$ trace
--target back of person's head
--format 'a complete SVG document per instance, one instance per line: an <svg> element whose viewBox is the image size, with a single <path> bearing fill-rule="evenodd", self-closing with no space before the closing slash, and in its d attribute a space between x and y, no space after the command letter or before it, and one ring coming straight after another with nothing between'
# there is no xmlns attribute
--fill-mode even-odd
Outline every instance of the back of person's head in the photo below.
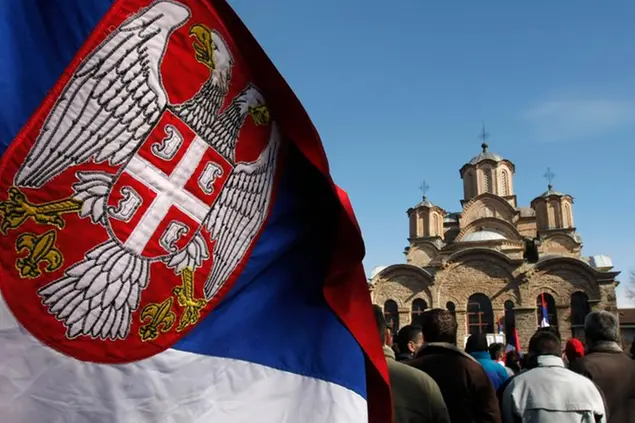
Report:
<svg viewBox="0 0 635 423"><path fill-rule="evenodd" d="M438 342L456 344L457 336L457 323L452 313L447 310L438 308L425 311L421 316L421 327L425 343Z"/></svg>
<svg viewBox="0 0 635 423"><path fill-rule="evenodd" d="M547 327L542 327L537 330L537 332L546 332L551 333L557 337L560 341L562 339L558 328L554 326L545 326Z"/></svg>
<svg viewBox="0 0 635 423"><path fill-rule="evenodd" d="M505 345L502 343L492 343L489 347L489 351L491 359L494 360L502 360L505 356Z"/></svg>
<svg viewBox="0 0 635 423"><path fill-rule="evenodd" d="M406 325L399 330L397 337L397 342L399 349L400 353L407 353L412 349L408 347L411 346L416 347L418 343L420 347L422 330L421 326L415 325Z"/></svg>
<svg viewBox="0 0 635 423"><path fill-rule="evenodd" d="M377 305L373 305L373 310L376 322L377 329L380 336L382 344L385 344L386 341L387 325L382 308Z"/></svg>
<svg viewBox="0 0 635 423"><path fill-rule="evenodd" d="M584 346L580 340L576 338L573 338L566 342L565 350L565 354L569 363L572 363L578 358L584 357Z"/></svg>
<svg viewBox="0 0 635 423"><path fill-rule="evenodd" d="M602 310L600 311L595 311L588 314L585 320L584 333L585 331L585 339L589 345L592 345L602 341L615 342L619 342L619 331L617 318L614 314L607 311Z"/></svg>
<svg viewBox="0 0 635 423"><path fill-rule="evenodd" d="M521 370L524 370L529 368L530 366L530 356L529 354L526 354L522 355L519 363L520 365Z"/></svg>
<svg viewBox="0 0 635 423"><path fill-rule="evenodd" d="M516 350L511 350L506 353L506 361L505 359L506 366L516 373L519 373L521 369L521 358L519 354Z"/></svg>
<svg viewBox="0 0 635 423"><path fill-rule="evenodd" d="M487 339L485 334L473 334L469 336L469 337L466 343L465 350L468 353L488 351L488 344Z"/></svg>
<svg viewBox="0 0 635 423"><path fill-rule="evenodd" d="M631 358L635 359L635 342L634 340L631 344L630 350Z"/></svg>
<svg viewBox="0 0 635 423"><path fill-rule="evenodd" d="M528 350L530 355L534 356L547 355L553 355L561 358L561 352L560 339L556 334L551 331L541 330L539 329L532 337L529 342Z"/></svg>

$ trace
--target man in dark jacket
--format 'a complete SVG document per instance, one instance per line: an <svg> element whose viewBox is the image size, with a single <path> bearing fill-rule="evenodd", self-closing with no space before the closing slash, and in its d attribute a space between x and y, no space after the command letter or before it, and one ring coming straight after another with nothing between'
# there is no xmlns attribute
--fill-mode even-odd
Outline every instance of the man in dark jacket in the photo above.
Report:
<svg viewBox="0 0 635 423"><path fill-rule="evenodd" d="M450 423L448 411L439 388L434 380L429 376L421 371L396 361L394 352L388 345L390 337L381 307L374 305L373 307L376 321L379 332L382 337L383 347L388 367L392 394L394 423Z"/></svg>
<svg viewBox="0 0 635 423"><path fill-rule="evenodd" d="M441 309L433 309L422 313L422 329L424 340L424 344L417 354L417 358L407 363L412 366L424 371L437 382L449 411L451 423L501 423L501 417L494 389L483 367L472 357L456 347L457 331L457 324L451 312Z"/></svg>
<svg viewBox="0 0 635 423"><path fill-rule="evenodd" d="M399 330L397 337L397 342L399 353L396 357L397 361L401 361L413 359L416 353L423 343L423 339L421 327L416 325L406 325Z"/></svg>
<svg viewBox="0 0 635 423"><path fill-rule="evenodd" d="M615 315L607 311L596 311L589 314L585 321L585 338L587 345L587 350L585 356L576 360L571 365L570 369L588 377L602 390L607 405L608 423L635 423L635 363L619 346L619 332L618 321Z"/></svg>

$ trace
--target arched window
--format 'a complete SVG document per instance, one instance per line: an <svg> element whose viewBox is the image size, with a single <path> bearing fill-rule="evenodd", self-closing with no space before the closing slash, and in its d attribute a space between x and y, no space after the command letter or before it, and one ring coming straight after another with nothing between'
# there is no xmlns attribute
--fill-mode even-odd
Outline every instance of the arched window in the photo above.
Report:
<svg viewBox="0 0 635 423"><path fill-rule="evenodd" d="M572 335L573 337L582 338L585 319L591 310L588 300L588 296L582 292L574 292L571 297L571 319Z"/></svg>
<svg viewBox="0 0 635 423"><path fill-rule="evenodd" d="M484 169L484 176L485 192L489 193L493 193L493 188L492 173L490 169Z"/></svg>
<svg viewBox="0 0 635 423"><path fill-rule="evenodd" d="M487 296L478 292L469 297L467 306L468 324L468 334L483 333L494 333L494 320L492 306L491 302Z"/></svg>
<svg viewBox="0 0 635 423"><path fill-rule="evenodd" d="M512 300L507 300L504 304L504 331L506 339L506 343L510 345L515 345L515 328L516 330L514 304Z"/></svg>
<svg viewBox="0 0 635 423"><path fill-rule="evenodd" d="M417 217L416 213L413 212L410 216L410 238L416 238L417 236Z"/></svg>
<svg viewBox="0 0 635 423"><path fill-rule="evenodd" d="M432 227L431 234L429 235L434 236L439 235L438 229L439 227L439 216L435 213L433 213L432 217Z"/></svg>
<svg viewBox="0 0 635 423"><path fill-rule="evenodd" d="M548 228L548 213L547 208L545 203L541 202L535 205L535 211L538 227L538 229L544 229Z"/></svg>
<svg viewBox="0 0 635 423"><path fill-rule="evenodd" d="M473 172L470 171L465 174L465 195L466 199L473 197L475 195L474 180L474 176Z"/></svg>
<svg viewBox="0 0 635 423"><path fill-rule="evenodd" d="M456 320L456 307L454 303L450 301L446 303L446 309L450 312L451 312L455 320Z"/></svg>
<svg viewBox="0 0 635 423"><path fill-rule="evenodd" d="M413 325L417 325L421 326L422 323L421 320L423 312L427 309L427 304L425 300L421 299L415 299L412 304L411 323Z"/></svg>
<svg viewBox="0 0 635 423"><path fill-rule="evenodd" d="M536 302L537 308L536 314L537 316L537 325L540 327L547 326L547 325L556 327L556 329L558 325L557 312L555 301L552 295L543 292L537 296Z"/></svg>
<svg viewBox="0 0 635 423"><path fill-rule="evenodd" d="M571 212L569 204L565 203L563 209L563 227L565 228L569 228L572 226L571 221Z"/></svg>
<svg viewBox="0 0 635 423"><path fill-rule="evenodd" d="M552 203L550 202L546 204L547 210L547 215L548 219L546 227L547 229L551 229L557 227L557 223L555 221L555 210Z"/></svg>
<svg viewBox="0 0 635 423"><path fill-rule="evenodd" d="M509 195L510 190L509 189L509 178L508 173L504 168L501 172L501 190L503 196L505 196Z"/></svg>
<svg viewBox="0 0 635 423"><path fill-rule="evenodd" d="M387 326L391 329L392 333L396 336L399 328L399 316L397 303L393 300L387 300L384 305L384 315L386 320Z"/></svg>
<svg viewBox="0 0 635 423"><path fill-rule="evenodd" d="M555 226L556 228L560 228L564 227L563 224L561 205L560 202L555 202L555 200L552 204L552 206L554 210L554 218Z"/></svg>

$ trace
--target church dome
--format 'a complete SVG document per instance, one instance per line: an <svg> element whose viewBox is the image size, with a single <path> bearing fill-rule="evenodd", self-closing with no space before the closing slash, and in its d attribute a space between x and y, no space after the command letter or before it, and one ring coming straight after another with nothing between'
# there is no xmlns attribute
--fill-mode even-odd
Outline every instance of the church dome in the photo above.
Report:
<svg viewBox="0 0 635 423"><path fill-rule="evenodd" d="M473 232L466 235L461 241L464 242L480 242L496 240L505 240L506 238L501 234L497 232L486 230L482 230Z"/></svg>
<svg viewBox="0 0 635 423"><path fill-rule="evenodd" d="M482 148L482 152L476 156L473 157L469 162L470 165L475 165L485 160L491 160L497 162L504 160L503 157L496 153L488 151L488 144L484 142L481 146Z"/></svg>
<svg viewBox="0 0 635 423"><path fill-rule="evenodd" d="M417 208L420 207L424 206L430 208L436 207L436 205L431 202L427 197L428 196L424 196L422 202L420 203L416 206Z"/></svg>
<svg viewBox="0 0 635 423"><path fill-rule="evenodd" d="M388 267L389 266L378 266L372 269L370 278L372 279Z"/></svg>
<svg viewBox="0 0 635 423"><path fill-rule="evenodd" d="M543 198L551 196L563 196L567 195L563 193L558 191L554 190L552 184L548 185L548 190L542 193L538 198Z"/></svg>

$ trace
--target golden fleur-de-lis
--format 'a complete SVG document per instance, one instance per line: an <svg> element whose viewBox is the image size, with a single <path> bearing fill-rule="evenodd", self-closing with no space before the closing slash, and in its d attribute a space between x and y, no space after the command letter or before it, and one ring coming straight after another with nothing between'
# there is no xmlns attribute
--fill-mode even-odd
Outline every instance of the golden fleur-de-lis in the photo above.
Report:
<svg viewBox="0 0 635 423"><path fill-rule="evenodd" d="M172 292L175 294L179 305L184 308L177 331L181 331L187 327L187 326L196 324L200 317L200 311L204 308L207 303L207 301L203 299L198 299L194 298L194 274L193 270L189 268L185 268L181 272L182 285L174 288Z"/></svg>
<svg viewBox="0 0 635 423"><path fill-rule="evenodd" d="M252 118L255 124L260 126L265 125L269 122L270 118L270 114L268 109L266 105L261 105L259 106L254 106L249 108L248 111Z"/></svg>
<svg viewBox="0 0 635 423"><path fill-rule="evenodd" d="M16 240L15 249L18 254L26 250L29 253L24 257L18 258L15 265L21 278L38 278L42 273L40 266L43 262L47 264L43 269L47 272L52 272L59 269L63 263L63 256L60 250L55 247L56 238L56 234L55 230L51 230L39 236L33 233L22 233Z"/></svg>
<svg viewBox="0 0 635 423"><path fill-rule="evenodd" d="M2 217L2 221L0 225L0 232L6 234L8 230L17 228L30 218L39 224L46 224L55 226L61 229L66 225L61 214L76 212L80 211L82 206L81 202L70 198L39 204L35 204L29 201L25 195L17 187L10 187L8 191L8 199L5 201L0 201L0 217Z"/></svg>
<svg viewBox="0 0 635 423"><path fill-rule="evenodd" d="M142 341L148 341L156 339L159 336L160 332L168 332L172 327L177 316L171 310L173 302L172 297L169 297L161 303L151 303L147 305L142 309L140 317L141 322L149 322L146 324L141 326L139 330L139 334Z"/></svg>

